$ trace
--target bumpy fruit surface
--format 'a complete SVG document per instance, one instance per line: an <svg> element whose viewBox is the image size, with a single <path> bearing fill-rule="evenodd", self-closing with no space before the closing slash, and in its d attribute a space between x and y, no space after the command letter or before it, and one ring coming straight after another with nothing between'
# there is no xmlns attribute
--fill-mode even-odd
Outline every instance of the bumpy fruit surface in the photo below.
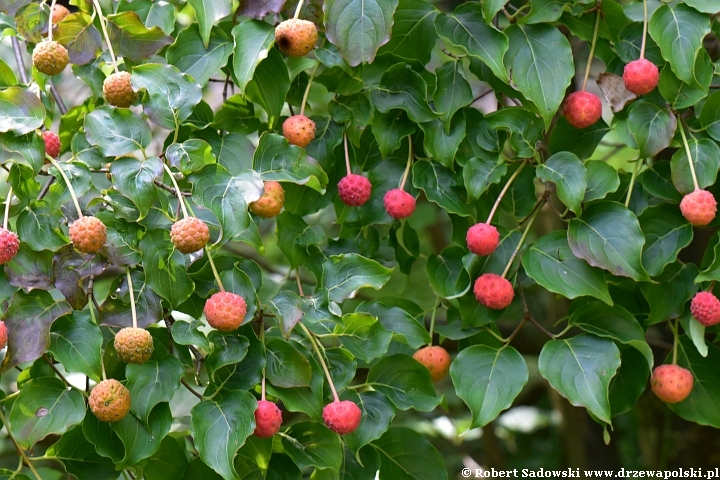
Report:
<svg viewBox="0 0 720 480"><path fill-rule="evenodd" d="M210 238L209 230L204 221L194 217L187 217L174 223L171 228L171 240L174 245L181 253L186 254L193 253L198 251L205 247Z"/></svg>
<svg viewBox="0 0 720 480"><path fill-rule="evenodd" d="M58 135L51 131L47 130L43 132L42 136L45 146L46 154L53 158L57 158L59 156L61 148L61 143Z"/></svg>
<svg viewBox="0 0 720 480"><path fill-rule="evenodd" d="M361 206L369 200L371 193L372 186L369 180L364 176L356 174L349 174L341 179L338 185L338 193L341 200L347 205L352 207Z"/></svg>
<svg viewBox="0 0 720 480"><path fill-rule="evenodd" d="M397 188L387 192L384 197L384 205L387 212L390 216L396 219L408 218L415 211L416 201L413 196L401 189Z"/></svg>
<svg viewBox="0 0 720 480"><path fill-rule="evenodd" d="M450 366L451 361L450 356L446 350L440 346L437 345L433 346L427 346L418 350L413 354L413 358L429 369L432 380L436 382L447 376Z"/></svg>
<svg viewBox="0 0 720 480"><path fill-rule="evenodd" d="M55 24L61 21L71 13L65 6L58 4L54 4L52 12L52 23Z"/></svg>
<svg viewBox="0 0 720 480"><path fill-rule="evenodd" d="M7 344L8 336L7 328L4 321L0 321L0 349L4 349Z"/></svg>
<svg viewBox="0 0 720 480"><path fill-rule="evenodd" d="M126 416L130 409L131 399L129 390L115 379L108 379L102 381L95 386L91 392L88 401L91 411L100 421L109 422L117 422Z"/></svg>
<svg viewBox="0 0 720 480"><path fill-rule="evenodd" d="M277 216L281 211L283 207L285 198L284 194L284 190L280 183L275 181L266 181L264 184L264 192L260 199L255 202L253 202L248 206L251 212L264 218L269 218Z"/></svg>
<svg viewBox="0 0 720 480"><path fill-rule="evenodd" d="M242 324L247 312L247 306L244 298L236 294L228 292L219 292L214 294L207 300L204 308L204 312L208 322L212 327L222 331L232 331L238 328Z"/></svg>
<svg viewBox="0 0 720 480"><path fill-rule="evenodd" d="M38 71L50 76L56 75L62 72L66 67L69 62L69 54L65 47L54 41L50 41L44 40L37 44L34 49L32 57L34 65Z"/></svg>
<svg viewBox="0 0 720 480"><path fill-rule="evenodd" d="M468 249L474 254L482 256L489 255L495 251L499 243L499 234L497 229L493 226L486 223L479 223L472 226L467 233L466 238Z"/></svg>
<svg viewBox="0 0 720 480"><path fill-rule="evenodd" d="M692 224L698 226L703 226L709 224L715 217L717 209L717 203L712 194L705 190L696 190L684 196L681 202L680 207L683 216Z"/></svg>
<svg viewBox="0 0 720 480"><path fill-rule="evenodd" d="M0 264L6 263L13 259L17 253L19 248L19 238L15 233L7 229L0 227Z"/></svg>
<svg viewBox="0 0 720 480"><path fill-rule="evenodd" d="M692 298L690 310L692 314L699 322L705 326L711 326L720 323L720 300L715 295L710 292L699 292Z"/></svg>
<svg viewBox="0 0 720 480"><path fill-rule="evenodd" d="M498 275L490 273L486 273L479 277L474 284L474 293L477 300L488 308L497 309L503 309L510 305L514 296L514 291L510 282L506 279Z"/></svg>
<svg viewBox="0 0 720 480"><path fill-rule="evenodd" d="M351 433L359 426L362 414L360 408L352 401L346 400L344 401L335 401L325 406L323 410L323 419L327 427L337 433L343 435Z"/></svg>
<svg viewBox="0 0 720 480"><path fill-rule="evenodd" d="M651 92L657 86L659 79L659 72L656 65L646 59L638 59L627 64L624 69L623 78L626 89L637 95L643 95Z"/></svg>
<svg viewBox="0 0 720 480"><path fill-rule="evenodd" d="M677 403L682 401L688 397L693 387L694 379L690 371L677 365L671 365L667 364L656 367L653 371L650 382L652 390L661 401L668 403Z"/></svg>
<svg viewBox="0 0 720 480"><path fill-rule="evenodd" d="M283 123L282 128L284 137L288 140L290 144L304 148L315 138L316 126L314 121L304 115L295 115L286 119Z"/></svg>
<svg viewBox="0 0 720 480"><path fill-rule="evenodd" d="M269 438L276 434L280 429L282 421L282 413L275 403L264 400L259 400L255 414L256 428L254 433L257 437L264 438Z"/></svg>
<svg viewBox="0 0 720 480"><path fill-rule="evenodd" d="M103 86L103 92L105 100L111 105L122 108L127 108L135 102L137 95L132 89L130 73L123 71L109 75L104 81Z"/></svg>
<svg viewBox="0 0 720 480"><path fill-rule="evenodd" d="M89 254L96 253L104 244L107 238L107 230L105 225L98 218L90 216L85 216L72 223L69 227L69 236L75 248L80 252Z"/></svg>
<svg viewBox="0 0 720 480"><path fill-rule="evenodd" d="M586 91L578 91L570 94L565 101L564 110L564 114L569 123L576 128L583 129L592 125L600 119L602 114L602 103L598 96Z"/></svg>
<svg viewBox="0 0 720 480"><path fill-rule="evenodd" d="M276 43L282 52L289 56L298 57L302 57L311 51L315 45L318 39L318 34L317 29L314 23L306 20L296 19L290 19L280 23L276 28L275 33Z"/></svg>
<svg viewBox="0 0 720 480"><path fill-rule="evenodd" d="M120 330L116 335L114 341L114 346L121 360L127 363L141 364L148 360L151 356L154 348L152 335L146 329L128 327Z"/></svg>

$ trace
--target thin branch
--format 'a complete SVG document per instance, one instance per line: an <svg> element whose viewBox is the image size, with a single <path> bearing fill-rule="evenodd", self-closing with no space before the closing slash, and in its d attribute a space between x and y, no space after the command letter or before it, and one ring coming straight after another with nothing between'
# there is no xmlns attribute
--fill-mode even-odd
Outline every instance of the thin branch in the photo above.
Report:
<svg viewBox="0 0 720 480"><path fill-rule="evenodd" d="M172 194L172 195L177 196L176 190L174 188L167 185L159 181L155 180L154 182L156 186L157 186L167 191ZM184 192L180 191L181 195L188 197L192 195L192 194L188 192Z"/></svg>
<svg viewBox="0 0 720 480"><path fill-rule="evenodd" d="M48 181L43 187L38 196L37 200L42 200L49 190L50 186L55 182L56 178L57 177L51 176L50 176Z"/></svg>
<svg viewBox="0 0 720 480"><path fill-rule="evenodd" d="M59 93L55 85L51 83L50 88L51 93L55 100L60 111L62 115L66 114L68 110Z"/></svg>
<svg viewBox="0 0 720 480"><path fill-rule="evenodd" d="M181 378L181 382L184 387L190 392L194 395L201 400L203 399L202 395L195 391L187 382L184 378Z"/></svg>
<svg viewBox="0 0 720 480"><path fill-rule="evenodd" d="M28 76L26 70L25 64L23 59L18 38L14 36L11 36L11 40L15 56L22 82L25 84L28 84Z"/></svg>

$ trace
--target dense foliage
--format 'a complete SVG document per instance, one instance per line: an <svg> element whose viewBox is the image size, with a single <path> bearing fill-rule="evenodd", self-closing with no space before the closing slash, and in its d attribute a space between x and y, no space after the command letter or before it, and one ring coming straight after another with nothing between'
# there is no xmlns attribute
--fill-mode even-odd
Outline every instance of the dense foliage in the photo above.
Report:
<svg viewBox="0 0 720 480"><path fill-rule="evenodd" d="M0 415L19 469L0 471L0 478L60 478L60 471L83 479L375 479L444 479L469 463L452 450L483 433L483 466L492 464L493 421L533 385L549 385L553 405L582 406L598 428L591 434L608 445L650 389L653 368L652 390L681 419L720 429L720 349L717 344L720 302L711 292L720 275L720 242L715 211L720 165L720 7L717 1L529 0L468 1L456 6L425 0L258 0L73 0L67 2L0 0L0 158L6 185L4 227L0 232L0 294L7 345L1 367L3 395ZM515 466L576 465L546 452ZM430 425L450 416L453 446L444 445Z"/></svg>

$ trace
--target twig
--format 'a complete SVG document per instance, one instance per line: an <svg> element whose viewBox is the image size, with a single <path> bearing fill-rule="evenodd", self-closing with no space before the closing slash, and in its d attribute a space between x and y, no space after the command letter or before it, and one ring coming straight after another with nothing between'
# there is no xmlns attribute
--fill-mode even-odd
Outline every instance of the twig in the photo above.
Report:
<svg viewBox="0 0 720 480"><path fill-rule="evenodd" d="M202 395L197 392L192 388L191 387L184 378L181 378L181 384L189 391L194 395L201 400L203 399Z"/></svg>
<svg viewBox="0 0 720 480"><path fill-rule="evenodd" d="M62 115L66 114L68 110L61 97L55 85L51 83L50 88L51 93L55 100L60 111Z"/></svg>
<svg viewBox="0 0 720 480"><path fill-rule="evenodd" d="M57 177L51 176L50 176L48 181L43 187L38 196L37 200L42 200L47 193L51 185L55 182L56 178Z"/></svg>
<svg viewBox="0 0 720 480"><path fill-rule="evenodd" d="M24 84L28 84L28 78L25 65L20 47L19 41L16 36L11 36L11 41L13 48L20 75L22 80Z"/></svg>

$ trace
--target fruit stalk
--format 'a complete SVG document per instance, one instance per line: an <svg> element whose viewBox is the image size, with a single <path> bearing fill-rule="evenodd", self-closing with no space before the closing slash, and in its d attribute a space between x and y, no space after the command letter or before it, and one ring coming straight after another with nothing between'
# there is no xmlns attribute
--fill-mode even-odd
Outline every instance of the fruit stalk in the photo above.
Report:
<svg viewBox="0 0 720 480"><path fill-rule="evenodd" d="M587 63L586 69L582 86L581 90L585 90L590 73L596 45L599 26L601 14L601 4L602 3L598 2L592 40L590 51Z"/></svg>
<svg viewBox="0 0 720 480"><path fill-rule="evenodd" d="M648 15L647 0L643 0L644 13L643 32L641 47L640 54L640 58L641 60L645 58L646 39L647 35L648 25Z"/></svg>
<svg viewBox="0 0 720 480"><path fill-rule="evenodd" d="M628 188L628 192L626 197L625 206L628 209L631 198L635 181L639 170L644 159L640 159L636 161L636 162L633 170Z"/></svg>
<svg viewBox="0 0 720 480"><path fill-rule="evenodd" d="M671 329L673 333L674 338L673 343L673 356L672 363L673 365L677 365L677 361L678 339L678 321L676 318L674 326L674 328L671 324Z"/></svg>
<svg viewBox="0 0 720 480"><path fill-rule="evenodd" d="M398 188L401 190L404 190L404 186L408 177L410 169L412 162L413 154L412 143L412 139L410 135L408 135L409 149L408 158L405 170L402 177Z"/></svg>
<svg viewBox="0 0 720 480"><path fill-rule="evenodd" d="M682 121L678 116L678 123L681 135L686 152L689 164L689 166L695 190L701 190L698 183L694 166L689 145L684 129Z"/></svg>
<svg viewBox="0 0 720 480"><path fill-rule="evenodd" d="M301 105L300 115L304 115L306 105L307 101L316 72L319 66L319 62L313 69L310 75L303 97Z"/></svg>
<svg viewBox="0 0 720 480"><path fill-rule="evenodd" d="M293 18L295 19L299 18L299 15L301 10L304 3L304 0L299 0L298 4L295 11L294 16Z"/></svg>
<svg viewBox="0 0 720 480"><path fill-rule="evenodd" d="M266 379L265 366L262 370L261 391L261 400L266 400L266 390L265 385ZM264 325L262 319L262 314L258 323L259 327L260 339L264 347L265 344L265 334Z"/></svg>
<svg viewBox="0 0 720 480"><path fill-rule="evenodd" d="M500 277L505 278L510 269L526 238L534 222L546 201L544 198L536 207L534 212L529 219L525 229L505 268Z"/></svg>
<svg viewBox="0 0 720 480"><path fill-rule="evenodd" d="M513 182L517 177L523 169L527 162L528 161L524 161L521 165L511 176L501 191L493 206L486 222L484 223L490 224L493 217L497 210L502 199Z"/></svg>
<svg viewBox="0 0 720 480"><path fill-rule="evenodd" d="M57 162L53 158L46 154L46 157L60 173L67 186L72 199L77 211L79 219L83 219L83 214L81 209L77 198L71 183L65 173Z"/></svg>
<svg viewBox="0 0 720 480"><path fill-rule="evenodd" d="M48 21L48 41L52 41L53 23L53 13L56 1L57 0L52 0L50 8L50 13Z"/></svg>
<svg viewBox="0 0 720 480"><path fill-rule="evenodd" d="M312 333L306 328L302 322L298 322L298 324L302 329L312 345L315 352L318 357L327 379L332 392L335 403L340 401L329 371L329 370L320 350Z"/></svg>
<svg viewBox="0 0 720 480"><path fill-rule="evenodd" d="M7 230L8 224L10 206L12 198L12 187L10 187L6 198L6 202L4 214L3 224L3 228Z"/></svg>
<svg viewBox="0 0 720 480"><path fill-rule="evenodd" d="M343 132L344 151L345 155L345 161L347 173L347 175L351 175L352 174L350 162L349 157L348 147L347 140L347 136L345 132Z"/></svg>
<svg viewBox="0 0 720 480"><path fill-rule="evenodd" d="M213 260L212 256L207 246L205 248L205 252L208 258L208 261L211 267L214 276L220 290L220 292L225 292L225 290L216 267Z"/></svg>
<svg viewBox="0 0 720 480"><path fill-rule="evenodd" d="M92 0L95 10L98 16L102 31L111 57L115 73L119 73L117 64L117 60L110 40L106 25L105 18L103 17L101 8L97 0Z"/></svg>
<svg viewBox="0 0 720 480"><path fill-rule="evenodd" d="M186 218L189 216L187 209L184 203L182 194L180 189L171 171L167 165L163 161L163 166L166 172L169 176L173 185L179 203L183 214L183 217Z"/></svg>
<svg viewBox="0 0 720 480"><path fill-rule="evenodd" d="M436 297L431 319L429 331L430 341L429 345L433 345L433 336L436 318L437 312L440 302L439 297Z"/></svg>
<svg viewBox="0 0 720 480"><path fill-rule="evenodd" d="M126 275L131 303L132 323L132 327L136 329L138 328L137 324L137 320L136 305L134 295L133 285L129 268L126 266Z"/></svg>

